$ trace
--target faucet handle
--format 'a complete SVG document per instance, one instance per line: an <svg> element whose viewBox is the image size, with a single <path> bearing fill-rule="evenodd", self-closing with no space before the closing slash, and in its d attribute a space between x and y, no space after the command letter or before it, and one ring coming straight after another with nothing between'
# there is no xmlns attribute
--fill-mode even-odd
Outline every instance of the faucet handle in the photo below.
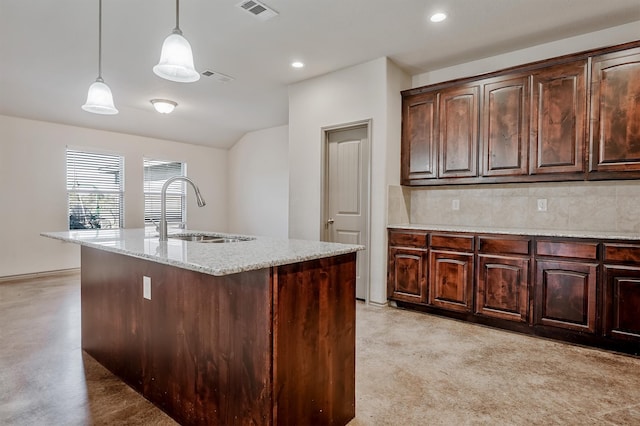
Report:
<svg viewBox="0 0 640 426"><path fill-rule="evenodd" d="M158 232L160 231L160 227L159 223L158 223L151 218L147 217L149 218L145 218L145 219L150 221L155 226L156 232Z"/></svg>

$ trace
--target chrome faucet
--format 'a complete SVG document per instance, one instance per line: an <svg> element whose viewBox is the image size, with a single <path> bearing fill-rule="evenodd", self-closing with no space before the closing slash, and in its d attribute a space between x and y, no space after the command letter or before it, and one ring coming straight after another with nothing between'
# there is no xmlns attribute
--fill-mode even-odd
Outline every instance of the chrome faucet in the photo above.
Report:
<svg viewBox="0 0 640 426"><path fill-rule="evenodd" d="M167 241L168 238L167 233L166 208L166 194L168 186L172 183L177 180L182 180L191 184L195 192L196 197L198 206L202 207L206 205L206 203L203 198L198 187L192 180L185 176L175 176L168 179L163 185L161 192L161 212L159 232L159 241Z"/></svg>

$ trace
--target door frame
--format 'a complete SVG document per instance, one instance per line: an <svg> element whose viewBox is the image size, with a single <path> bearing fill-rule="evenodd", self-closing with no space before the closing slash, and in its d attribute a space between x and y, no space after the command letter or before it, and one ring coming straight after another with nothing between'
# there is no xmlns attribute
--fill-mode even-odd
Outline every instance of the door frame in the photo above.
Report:
<svg viewBox="0 0 640 426"><path fill-rule="evenodd" d="M362 127L366 129L368 145L368 156L364 159L369 163L368 172L366 177L368 196L368 202L365 207L366 213L366 221L365 228L367 235L365 246L367 250L358 252L358 256L366 256L367 272L367 280L365 283L365 302L369 304L370 292L371 260L370 252L371 226L371 206L372 184L372 119L366 119L357 121L321 127L321 189L320 193L321 211L319 227L321 241L328 241L328 229L324 226L329 218L328 186L329 172L329 156L328 154L329 134L336 131L349 130Z"/></svg>

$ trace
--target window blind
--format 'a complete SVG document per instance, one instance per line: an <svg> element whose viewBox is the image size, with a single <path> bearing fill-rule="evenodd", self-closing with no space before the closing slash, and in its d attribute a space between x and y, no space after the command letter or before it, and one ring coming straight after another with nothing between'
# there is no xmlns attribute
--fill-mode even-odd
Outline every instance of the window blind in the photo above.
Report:
<svg viewBox="0 0 640 426"><path fill-rule="evenodd" d="M122 156L67 149L66 157L69 229L79 229L98 228L105 229L122 227L124 186L124 160Z"/></svg>
<svg viewBox="0 0 640 426"><path fill-rule="evenodd" d="M174 176L186 176L186 165L180 162L164 161L148 159L144 159L144 167L145 225L152 225L152 222L159 223L161 206L161 190L166 180ZM179 181L171 184L167 189L167 197L166 218L169 223L182 223L186 222L185 200L186 196L186 187L184 182Z"/></svg>

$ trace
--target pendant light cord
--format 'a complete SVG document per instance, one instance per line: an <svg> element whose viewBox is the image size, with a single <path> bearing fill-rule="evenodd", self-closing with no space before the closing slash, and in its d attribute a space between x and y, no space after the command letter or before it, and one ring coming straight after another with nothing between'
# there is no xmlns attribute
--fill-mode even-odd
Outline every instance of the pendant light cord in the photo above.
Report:
<svg viewBox="0 0 640 426"><path fill-rule="evenodd" d="M98 80L103 82L102 78L101 73L101 56L102 26L102 0L99 0L99 49L98 70Z"/></svg>
<svg viewBox="0 0 640 426"><path fill-rule="evenodd" d="M176 0L176 27L174 30L174 32L181 34L181 31L179 27L179 0Z"/></svg>

